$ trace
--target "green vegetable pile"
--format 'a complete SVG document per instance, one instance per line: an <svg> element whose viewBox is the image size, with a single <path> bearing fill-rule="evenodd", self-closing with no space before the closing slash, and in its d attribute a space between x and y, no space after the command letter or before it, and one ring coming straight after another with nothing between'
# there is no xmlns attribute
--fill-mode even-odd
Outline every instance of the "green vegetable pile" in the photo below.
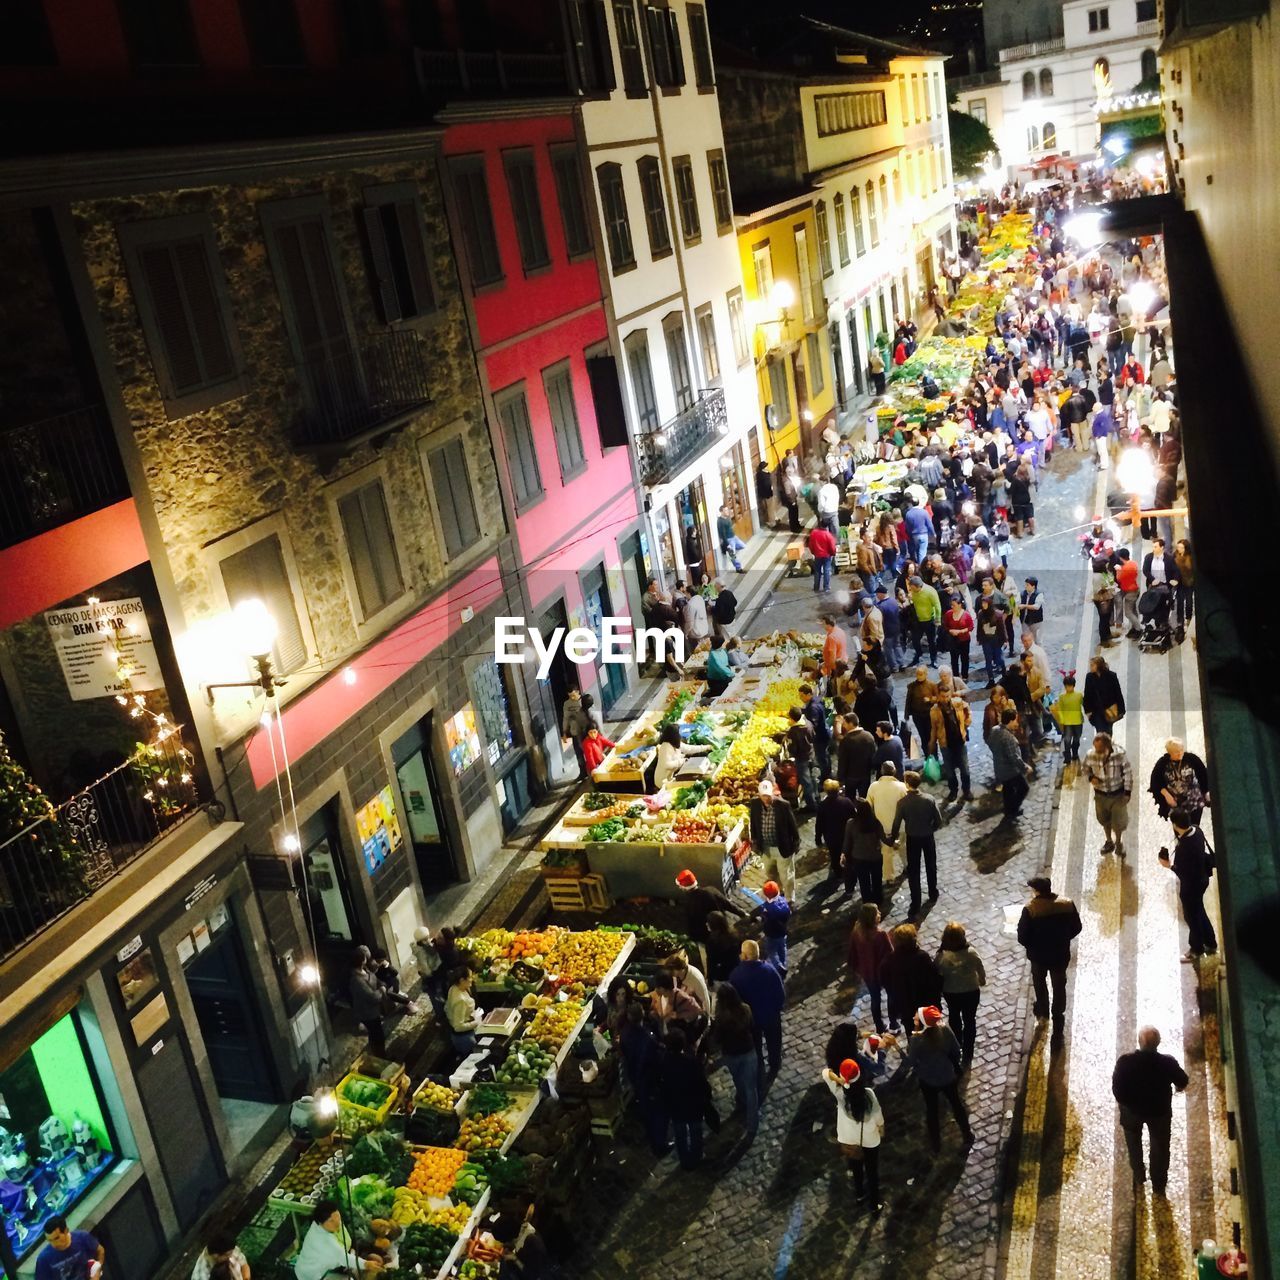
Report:
<svg viewBox="0 0 1280 1280"><path fill-rule="evenodd" d="M689 744L708 746L714 745L716 741L714 726L709 717L705 713L701 713L693 720L691 729L686 739Z"/></svg>
<svg viewBox="0 0 1280 1280"><path fill-rule="evenodd" d="M413 1166L413 1158L400 1139L391 1134L374 1132L362 1135L355 1144L345 1166L346 1174L353 1179L373 1174L392 1186L405 1185Z"/></svg>
<svg viewBox="0 0 1280 1280"><path fill-rule="evenodd" d="M623 819L615 817L589 827L585 839L591 842L615 842L621 840L627 830L627 824Z"/></svg>
<svg viewBox="0 0 1280 1280"><path fill-rule="evenodd" d="M693 692L689 690L683 690L676 694L671 704L657 722L659 728L663 728L671 724L678 723L688 705L693 699Z"/></svg>
<svg viewBox="0 0 1280 1280"><path fill-rule="evenodd" d="M514 1099L502 1089L490 1084L481 1083L467 1094L466 1110L469 1115L488 1115L507 1110L513 1105Z"/></svg>
<svg viewBox="0 0 1280 1280"><path fill-rule="evenodd" d="M457 1235L443 1227L418 1223L407 1225L399 1243L399 1265L402 1272L411 1272L419 1265L424 1275L433 1275L440 1270L457 1242Z"/></svg>
<svg viewBox="0 0 1280 1280"><path fill-rule="evenodd" d="M344 1082L340 1090L340 1097L353 1104L372 1110L378 1110L386 1101L392 1091L388 1085L359 1077Z"/></svg>
<svg viewBox="0 0 1280 1280"><path fill-rule="evenodd" d="M593 791L586 794L582 802L582 807L585 812L590 812L608 807L614 803L614 798L607 794Z"/></svg>
<svg viewBox="0 0 1280 1280"><path fill-rule="evenodd" d="M624 816L629 819L635 819L643 816L646 812L646 805L641 802L636 802L628 807Z"/></svg>
<svg viewBox="0 0 1280 1280"><path fill-rule="evenodd" d="M625 923L618 925L601 924L596 928L601 932L635 933L636 939L635 956L662 959L680 950L692 950L691 941L680 934L646 925Z"/></svg>
<svg viewBox="0 0 1280 1280"><path fill-rule="evenodd" d="M506 1155L491 1150L474 1153L469 1157L469 1163L475 1163L481 1166L488 1183L497 1195L528 1187L531 1169L528 1161L520 1156Z"/></svg>
<svg viewBox="0 0 1280 1280"><path fill-rule="evenodd" d="M578 863L580 856L579 852L573 848L565 848L563 849L551 849L546 852L542 860L542 865L549 867L558 868Z"/></svg>
<svg viewBox="0 0 1280 1280"><path fill-rule="evenodd" d="M451 1194L453 1199L474 1206L479 1200L488 1184L488 1180L485 1169L474 1161L474 1152L472 1157L459 1168Z"/></svg>
<svg viewBox="0 0 1280 1280"><path fill-rule="evenodd" d="M536 1086L552 1064L553 1058L551 1054L532 1041L521 1041L513 1045L501 1067L495 1073L495 1079L500 1084L524 1086ZM472 1153L472 1159L483 1153Z"/></svg>
<svg viewBox="0 0 1280 1280"><path fill-rule="evenodd" d="M702 804L706 797L709 787L706 782L696 782L684 788L669 807L674 810L691 810Z"/></svg>
<svg viewBox="0 0 1280 1280"><path fill-rule="evenodd" d="M366 1222L380 1218L390 1218L394 1207L394 1190L380 1177L370 1174L350 1181L349 1188L351 1205L357 1215Z"/></svg>

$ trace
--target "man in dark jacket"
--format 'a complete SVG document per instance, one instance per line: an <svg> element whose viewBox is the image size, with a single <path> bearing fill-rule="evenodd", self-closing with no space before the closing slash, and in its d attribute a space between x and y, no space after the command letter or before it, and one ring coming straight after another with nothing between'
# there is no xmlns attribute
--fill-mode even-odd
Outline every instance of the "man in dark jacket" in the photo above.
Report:
<svg viewBox="0 0 1280 1280"><path fill-rule="evenodd" d="M740 962L730 975L729 981L752 1011L756 1047L763 1069L767 1050L768 1063L767 1074L771 1079L779 1073L782 1054L782 1013L785 1002L785 991L782 979L774 966L760 959L759 946L753 939L742 942Z"/></svg>
<svg viewBox="0 0 1280 1280"><path fill-rule="evenodd" d="M787 800L778 797L773 783L767 779L759 784L757 797L749 805L751 846L763 859L766 877L779 883L788 899L793 901L795 890L794 860L800 844L799 831L794 812Z"/></svg>
<svg viewBox="0 0 1280 1280"><path fill-rule="evenodd" d="M855 810L853 800L844 790L839 779L831 778L823 782L824 796L818 807L815 819L815 837L828 852L829 860L828 885L834 886L841 877L841 859L845 829ZM853 733L861 734L870 746L870 753L874 754L874 740L864 730L858 729ZM843 759L844 745L852 735L847 735L841 744L841 755Z"/></svg>
<svg viewBox="0 0 1280 1280"><path fill-rule="evenodd" d="M831 733L826 717L825 705L822 699L816 695L813 686L806 683L799 686L799 692L802 699L802 710L805 718L813 728L815 757L818 764L821 778L826 778L830 773Z"/></svg>
<svg viewBox="0 0 1280 1280"><path fill-rule="evenodd" d="M1112 1091L1117 1101L1136 1190L1146 1181L1141 1131L1146 1127L1150 1136L1150 1173L1154 1194L1164 1196L1166 1189L1170 1152L1172 1092L1187 1089L1189 1079L1181 1065L1170 1055L1159 1053L1160 1033L1155 1027L1144 1026L1138 1034L1139 1049L1119 1056L1113 1072Z"/></svg>
<svg viewBox="0 0 1280 1280"><path fill-rule="evenodd" d="M905 828L908 876L912 903L906 919L913 921L921 910L921 864L923 860L928 887L929 900L934 901L938 898L936 842L935 834L943 824L936 800L920 791L921 775L914 771L907 771L904 780L908 789L899 802L889 842L896 845L900 830Z"/></svg>
<svg viewBox="0 0 1280 1280"><path fill-rule="evenodd" d="M732 913L743 918L749 916L747 910L727 897L719 887L714 885L700 886L696 876L690 869L684 869L676 876L676 883L682 892L686 913L686 935L694 941L701 942L708 938L707 918L713 912Z"/></svg>
<svg viewBox="0 0 1280 1280"><path fill-rule="evenodd" d="M1026 882L1036 895L1024 906L1016 934L1030 961L1035 996L1034 1011L1037 1018L1049 1018L1050 1004L1046 978L1052 983L1052 1039L1055 1044L1062 1043L1065 1017L1066 974L1071 958L1070 941L1083 930L1077 907L1071 900L1054 894L1049 878L1037 876Z"/></svg>
<svg viewBox="0 0 1280 1280"><path fill-rule="evenodd" d="M1176 840L1171 860L1167 849L1161 849L1159 857L1161 864L1173 871L1179 881L1179 896L1189 933L1188 950L1181 959L1190 964L1204 954L1215 954L1217 950L1216 934L1203 902L1213 872L1212 855L1206 840L1188 809L1178 805L1169 813Z"/></svg>
<svg viewBox="0 0 1280 1280"><path fill-rule="evenodd" d="M844 716L846 726L852 725L841 739L837 755L836 776L849 796L865 796L871 782L873 766L877 746L875 738L861 723L861 718L853 711Z"/></svg>

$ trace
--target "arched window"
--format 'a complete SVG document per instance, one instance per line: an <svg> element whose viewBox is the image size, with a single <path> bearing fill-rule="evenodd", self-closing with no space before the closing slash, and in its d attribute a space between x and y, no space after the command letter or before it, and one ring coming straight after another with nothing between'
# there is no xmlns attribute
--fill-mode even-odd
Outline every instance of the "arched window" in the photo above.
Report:
<svg viewBox="0 0 1280 1280"><path fill-rule="evenodd" d="M1056 128L1053 122L1047 120L1042 127L1042 143L1045 149L1056 147Z"/></svg>
<svg viewBox="0 0 1280 1280"><path fill-rule="evenodd" d="M1053 73L1051 69L1047 68L1042 68L1039 74L1039 97L1048 97L1053 96L1054 91L1053 82Z"/></svg>
<svg viewBox="0 0 1280 1280"><path fill-rule="evenodd" d="M1037 127L1034 125L1028 126L1028 148L1035 151L1039 146L1039 136Z"/></svg>
<svg viewBox="0 0 1280 1280"><path fill-rule="evenodd" d="M1155 51L1151 49L1144 49L1141 55L1141 77L1142 81L1153 80L1158 77L1158 63Z"/></svg>
<svg viewBox="0 0 1280 1280"><path fill-rule="evenodd" d="M1035 73L1028 71L1023 74L1022 81L1022 90L1024 99L1030 99L1036 97L1036 82Z"/></svg>

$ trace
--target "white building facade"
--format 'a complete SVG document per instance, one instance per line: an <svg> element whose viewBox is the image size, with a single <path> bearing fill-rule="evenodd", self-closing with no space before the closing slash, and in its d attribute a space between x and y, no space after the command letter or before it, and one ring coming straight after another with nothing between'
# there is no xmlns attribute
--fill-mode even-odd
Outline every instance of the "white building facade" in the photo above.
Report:
<svg viewBox="0 0 1280 1280"><path fill-rule="evenodd" d="M1002 94L1002 109L998 123L988 115L1003 163L1011 169L1032 164L1050 155L1094 158L1099 140L1098 114L1158 74L1156 50L1160 40L1154 0L1069 0L1063 7L1063 37L1006 48L999 52L1001 84L986 91L972 90L961 96L958 106L973 112L972 99Z"/></svg>
<svg viewBox="0 0 1280 1280"><path fill-rule="evenodd" d="M647 510L651 564L667 584L684 574L698 550L689 540L689 528L696 529L708 569L722 570L714 531L720 506L729 503L739 536L748 537L757 525L752 472L761 449L760 413L744 311L730 192L705 7L679 0L658 4L613 0L596 10L605 18L613 87L582 102L583 129L596 193L611 333Z"/></svg>
<svg viewBox="0 0 1280 1280"><path fill-rule="evenodd" d="M807 159L814 183L820 259L836 373L843 376L847 396L870 392L867 365L871 347L881 338L891 338L896 319L927 315L930 289L943 281L941 262L955 247L953 184L942 57L926 54L892 59L883 72L871 74L855 85L830 86L808 82L801 89ZM852 96L848 110L842 113L832 98Z"/></svg>

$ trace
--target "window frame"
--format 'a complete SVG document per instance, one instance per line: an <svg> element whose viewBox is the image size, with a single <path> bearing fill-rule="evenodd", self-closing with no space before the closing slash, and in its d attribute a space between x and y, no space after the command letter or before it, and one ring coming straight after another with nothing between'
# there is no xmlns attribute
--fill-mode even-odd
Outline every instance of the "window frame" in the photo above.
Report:
<svg viewBox="0 0 1280 1280"><path fill-rule="evenodd" d="M635 269L637 265L634 238L631 229L622 166L617 161L605 161L596 166L595 174L600 201L601 217L604 223L605 241L611 273L616 276ZM616 256L613 229L616 224L625 231L627 259L620 259ZM615 189L615 177L617 199L621 217L617 223L611 214L609 193Z"/></svg>
<svg viewBox="0 0 1280 1280"><path fill-rule="evenodd" d="M649 0L641 8L650 56L650 64L653 84L660 88L665 95L679 93L687 82L683 48L676 9L668 4Z"/></svg>
<svg viewBox="0 0 1280 1280"><path fill-rule="evenodd" d="M807 333L805 342L806 368L809 383L808 390L811 397L816 397L825 393L826 385L826 376L823 361L821 328Z"/></svg>
<svg viewBox="0 0 1280 1280"><path fill-rule="evenodd" d="M493 399L508 482L511 491L513 508L518 518L546 499L546 487L541 474L541 464L537 452L537 442L529 401L526 379L521 379L494 392ZM524 425L527 429L529 438L529 450L538 487L536 492L528 491L522 497L516 486L509 426L505 413L506 407L518 400L524 404ZM522 489L524 488L522 470Z"/></svg>
<svg viewBox="0 0 1280 1280"><path fill-rule="evenodd" d="M694 82L699 93L714 93L716 86L715 72L705 5L700 3L688 3L686 7L686 18L689 28L689 40L694 72ZM705 59L705 67L699 55L701 51ZM699 24L696 28L695 21Z"/></svg>
<svg viewBox="0 0 1280 1280"><path fill-rule="evenodd" d="M451 200L462 229L461 244L473 293L501 287L505 284L506 273L494 219L493 195L488 180L487 155L483 152L471 152L446 157ZM472 228L482 226L475 221L475 207L469 197L465 206L459 199L459 175L478 176L483 186L488 234L497 274L481 276L478 272L480 255L475 252L477 247Z"/></svg>
<svg viewBox="0 0 1280 1280"><path fill-rule="evenodd" d="M1035 72L1028 70L1022 74L1022 97L1023 101L1035 100L1038 84Z"/></svg>
<svg viewBox="0 0 1280 1280"><path fill-rule="evenodd" d="M848 227L846 219L844 197L842 192L836 192L833 197L832 201L837 240L837 245L840 267L847 267L851 261L848 239Z"/></svg>
<svg viewBox="0 0 1280 1280"><path fill-rule="evenodd" d="M549 154L565 245L566 255L570 262L593 257L595 248L591 214L587 200L578 146L570 141L550 144ZM570 205L575 206L584 239L575 247L571 230L572 219L565 213ZM566 178L572 181L573 189L566 192Z"/></svg>
<svg viewBox="0 0 1280 1280"><path fill-rule="evenodd" d="M648 436L658 431L662 423L653 371L652 356L647 328L640 328L627 335L622 341L627 380L635 419L637 436ZM649 405L643 407L637 390L641 382L635 375L634 356L641 352L643 356Z"/></svg>
<svg viewBox="0 0 1280 1280"><path fill-rule="evenodd" d="M708 386L722 386L723 378L718 345L713 304L709 301L696 308L694 312L694 325L697 336L700 359L704 383Z"/></svg>
<svg viewBox="0 0 1280 1280"><path fill-rule="evenodd" d="M277 667L273 648L273 663L277 675L287 675L304 669L317 653L317 646L309 612L306 607L306 598L283 511L276 512L206 545L201 554L206 570L210 587L210 597L223 612L230 613L233 608L221 569L223 562L254 545L273 537L277 540L304 652L302 663L286 672Z"/></svg>
<svg viewBox="0 0 1280 1280"><path fill-rule="evenodd" d="M683 310L676 310L665 315L661 321L664 344L664 352L667 358L668 372L677 415L686 412L697 403L699 392L694 374L694 366L690 357L689 336ZM677 365L683 369L685 381L682 387L677 378ZM678 361L673 359L673 352L679 357Z"/></svg>
<svg viewBox="0 0 1280 1280"><path fill-rule="evenodd" d="M875 189L873 181L869 179L865 185L865 190L868 218L868 229L871 249L877 248L880 243L879 229L875 198Z"/></svg>
<svg viewBox="0 0 1280 1280"><path fill-rule="evenodd" d="M509 206L515 230L522 271L526 279L548 271L552 263L538 175L537 152L530 146L502 149L501 159ZM537 256L539 246L540 240L541 260ZM533 255L532 261L526 255Z"/></svg>
<svg viewBox="0 0 1280 1280"><path fill-rule="evenodd" d="M368 226L367 214L386 207L412 203L414 210L414 225L417 231L431 304L426 310L418 311L411 315L402 314L393 320L387 319L380 281L377 277L379 266L377 251L372 243L367 244L374 275L374 295L385 323L395 328L419 328L439 321L442 309L441 294L432 263L430 245L426 236L426 224L419 186L414 181L371 185L363 188L366 236L371 236ZM397 225L403 238L403 225L397 220ZM412 273L409 286L413 288Z"/></svg>
<svg viewBox="0 0 1280 1280"><path fill-rule="evenodd" d="M1056 130L1056 126L1052 119L1044 122L1041 128L1041 145L1046 149L1056 149L1057 145Z"/></svg>
<svg viewBox="0 0 1280 1280"><path fill-rule="evenodd" d="M670 223L666 207L664 186L660 157L656 155L645 155L637 159L637 173L641 189L642 205L651 259L657 261L669 256L675 251ZM660 233L656 239L655 232Z"/></svg>
<svg viewBox="0 0 1280 1280"><path fill-rule="evenodd" d="M851 189L849 202L850 218L854 233L854 243L855 253L858 258L864 257L867 251L866 236L862 213L862 191L856 183Z"/></svg>
<svg viewBox="0 0 1280 1280"><path fill-rule="evenodd" d="M746 325L745 301L742 288L737 285L726 293L731 338L733 346L736 366L740 369L752 360L751 342Z"/></svg>
<svg viewBox="0 0 1280 1280"><path fill-rule="evenodd" d="M565 485L588 469L589 463L585 450L574 384L572 360L567 356L540 370L540 375L556 452L561 484ZM564 424L558 423L551 388L551 381L563 377L567 380L568 402L571 418L572 438L563 430ZM565 437L564 444L571 445L576 440L577 459L566 459L566 450L562 448L562 433Z"/></svg>
<svg viewBox="0 0 1280 1280"><path fill-rule="evenodd" d="M702 236L700 214L691 155L686 154L672 157L672 178L683 243L688 248L700 243ZM682 189L687 183L687 190Z"/></svg>
<svg viewBox="0 0 1280 1280"><path fill-rule="evenodd" d="M772 427L775 431L783 429L791 423L793 416L790 390L787 374L787 360L780 356L772 356L765 361L770 392L770 406L775 408L775 420ZM777 416L777 407L780 395L786 410L785 418Z"/></svg>
<svg viewBox="0 0 1280 1280"><path fill-rule="evenodd" d="M820 274L824 278L835 271L831 252L830 233L825 199L819 199L815 202L814 213L815 227L818 245Z"/></svg>
<svg viewBox="0 0 1280 1280"><path fill-rule="evenodd" d="M402 552L406 544L392 506L388 470L385 460L379 460L329 485L325 492L337 542L346 590L357 635L362 640L381 630L389 619L402 610L411 593L411 583ZM342 504L349 498L376 485L379 489L387 524L388 540L400 581L400 591L366 614L346 521L343 517Z"/></svg>
<svg viewBox="0 0 1280 1280"><path fill-rule="evenodd" d="M174 421L244 396L251 388L225 273L219 253L211 217L204 212L118 223L116 231L133 300L167 418ZM200 240L234 372L229 377L179 393L164 350L163 329L153 303L140 253L146 248L173 244L193 240Z"/></svg>
<svg viewBox="0 0 1280 1280"><path fill-rule="evenodd" d="M467 452L468 421L460 418L447 426L418 437L415 442L433 526L440 554L442 571L447 574L475 559L479 559L488 554L505 530L505 520L499 529L487 529L483 516L484 502L475 467ZM459 442L466 475L466 488L470 495L478 529L476 540L453 555L449 554L439 502L433 481L432 456L455 442ZM457 478L448 472L453 483L448 488L457 489Z"/></svg>
<svg viewBox="0 0 1280 1280"><path fill-rule="evenodd" d="M1038 73L1037 89L1038 97L1042 99L1054 97L1054 77L1052 69L1048 67L1042 67Z"/></svg>
<svg viewBox="0 0 1280 1280"><path fill-rule="evenodd" d="M976 98L969 101L967 110L970 115L983 123L987 123L987 100L984 96L983 98Z"/></svg>
<svg viewBox="0 0 1280 1280"><path fill-rule="evenodd" d="M623 74L622 81L625 95L629 98L642 98L647 96L649 87L644 58L644 36L634 0L612 0L611 7L616 47ZM624 13L628 19L628 30L625 34L619 19ZM624 34L633 37L624 44Z"/></svg>
<svg viewBox="0 0 1280 1280"><path fill-rule="evenodd" d="M708 175L713 199L713 214L718 234L727 234L733 231L733 218L732 199L726 162L723 149L708 149L707 156Z"/></svg>
<svg viewBox="0 0 1280 1280"><path fill-rule="evenodd" d="M793 244L797 262L797 291L800 295L800 312L803 322L807 325L815 323L817 316L814 282L813 265L809 249L809 227L804 221L792 226Z"/></svg>

